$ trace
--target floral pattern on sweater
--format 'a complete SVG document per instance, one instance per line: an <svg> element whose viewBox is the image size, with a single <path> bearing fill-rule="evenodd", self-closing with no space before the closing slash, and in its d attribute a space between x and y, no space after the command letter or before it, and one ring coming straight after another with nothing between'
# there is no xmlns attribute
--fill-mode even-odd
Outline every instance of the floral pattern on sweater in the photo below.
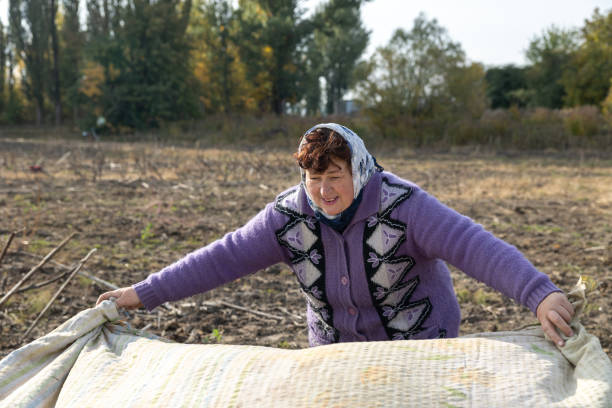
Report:
<svg viewBox="0 0 612 408"><path fill-rule="evenodd" d="M332 310L327 299L325 288L325 266L324 251L322 242L320 225L316 218L300 213L297 200L299 193L299 189L294 189L278 197L275 203L275 209L289 217L287 223L281 228L276 231L277 242L289 250L291 257L291 266L298 279L302 291L311 309L317 317L316 327L310 328L317 331L328 343L338 342L339 338L337 331L333 326Z"/></svg>
<svg viewBox="0 0 612 408"><path fill-rule="evenodd" d="M392 184L385 177L382 181L379 212L367 219L364 234L364 245L363 249L366 273L371 296L384 327L390 339L397 340L406 339L423 330L422 324L431 312L432 304L428 298L413 301L412 296L420 282L418 276L405 280L406 276L416 263L411 256L396 256L396 252L406 238L406 224L391 217L392 211L405 200L409 199L412 193L412 187L399 184Z"/></svg>

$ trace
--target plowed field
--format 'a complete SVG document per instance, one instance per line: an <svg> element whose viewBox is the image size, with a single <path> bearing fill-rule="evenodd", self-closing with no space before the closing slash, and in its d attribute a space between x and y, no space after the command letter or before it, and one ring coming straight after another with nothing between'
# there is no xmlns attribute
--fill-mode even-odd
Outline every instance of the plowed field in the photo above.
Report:
<svg viewBox="0 0 612 408"><path fill-rule="evenodd" d="M299 176L289 151L230 149L200 149L151 144L61 142L0 139L0 249L4 246L11 232L19 230L0 265L0 292L6 292L67 236L76 231L76 236L22 286L43 282L66 271L61 265L72 266L94 247L98 250L82 270L117 286L127 286L245 223L281 191L298 182ZM546 153L526 155L504 155L466 151L443 153L408 151L378 152L377 159L385 168L422 186L448 205L467 215L521 250L542 271L564 290L570 289L580 275L588 275L598 283L582 320L588 331L598 336L608 355L612 355L612 159L601 154ZM227 285L149 313L143 311L131 312L130 324L180 342L250 344L292 348L306 347L305 302L298 291L298 284L287 266L277 265ZM62 280L14 295L0 307L0 356L46 333L80 310L94 306L97 296L109 287L78 274L67 286L28 337L20 338L61 285ZM453 279L462 309L462 334L515 329L537 321L528 309L453 269Z"/></svg>

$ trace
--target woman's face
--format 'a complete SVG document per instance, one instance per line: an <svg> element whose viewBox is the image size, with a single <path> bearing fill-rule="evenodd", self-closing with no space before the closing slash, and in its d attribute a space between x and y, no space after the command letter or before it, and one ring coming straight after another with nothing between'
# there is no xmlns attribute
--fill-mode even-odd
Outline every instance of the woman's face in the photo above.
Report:
<svg viewBox="0 0 612 408"><path fill-rule="evenodd" d="M322 209L327 215L333 216L339 214L350 206L354 197L353 182L349 164L345 161L335 157L332 157L329 167L323 173L318 173L311 170L305 170L306 176L306 180L305 184L310 196L318 207Z"/></svg>

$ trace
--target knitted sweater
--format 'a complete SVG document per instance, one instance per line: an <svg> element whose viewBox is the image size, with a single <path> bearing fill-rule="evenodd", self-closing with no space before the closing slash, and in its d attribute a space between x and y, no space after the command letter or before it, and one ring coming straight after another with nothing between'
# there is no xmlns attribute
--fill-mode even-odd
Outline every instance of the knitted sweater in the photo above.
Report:
<svg viewBox="0 0 612 408"><path fill-rule="evenodd" d="M460 311L445 261L535 311L540 302L550 293L559 290L546 275L540 272L514 247L495 237L480 225L444 205L416 185L387 172L376 172L364 188L362 201L352 220L342 234L316 220L302 188L297 186L284 192L245 225L220 239L190 254L133 286L142 302L150 310L163 303L206 291L281 261L292 267L307 301L307 315L310 345L318 345L341 341L369 341L395 339L419 339L458 336Z"/></svg>

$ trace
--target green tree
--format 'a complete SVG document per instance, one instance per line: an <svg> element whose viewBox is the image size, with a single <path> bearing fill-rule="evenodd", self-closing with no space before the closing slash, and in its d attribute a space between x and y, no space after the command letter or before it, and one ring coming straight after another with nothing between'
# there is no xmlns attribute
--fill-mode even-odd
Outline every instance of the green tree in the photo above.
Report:
<svg viewBox="0 0 612 408"><path fill-rule="evenodd" d="M611 84L606 99L603 101L601 105L603 114L605 119L606 119L610 126L612 126L612 77L610 82Z"/></svg>
<svg viewBox="0 0 612 408"><path fill-rule="evenodd" d="M530 44L526 52L526 57L531 64L527 70L528 87L532 92L531 105L539 106L557 109L562 107L565 96L565 90L561 80L578 46L577 30L564 30L553 25L544 31L542 35L531 40Z"/></svg>
<svg viewBox="0 0 612 408"><path fill-rule="evenodd" d="M235 17L230 1L226 0L210 0L197 5L198 11L201 15L200 21L193 22L191 27L196 27L193 34L196 41L201 43L201 57L206 78L201 78L206 108L210 111L216 111L229 113L235 108L233 100L238 85L235 81L233 75L234 64L236 59L233 54L235 43L233 28Z"/></svg>
<svg viewBox="0 0 612 408"><path fill-rule="evenodd" d="M25 62L22 72L22 82L27 98L35 102L36 124L40 125L44 120L45 104L45 90L47 89L48 75L47 71L48 63L49 39L49 17L50 13L48 3L40 0L9 0L9 18L11 30L11 37L15 44L19 59Z"/></svg>
<svg viewBox="0 0 612 408"><path fill-rule="evenodd" d="M55 109L55 124L60 126L62 114L61 91L60 70L60 55L58 33L56 22L57 10L58 9L57 0L50 0L49 15L48 14L49 22L49 29L51 38L52 54L53 59L50 82L52 84L51 89L51 93Z"/></svg>
<svg viewBox="0 0 612 408"><path fill-rule="evenodd" d="M360 65L359 74L362 79L357 85L356 90L362 105L374 124L384 136L412 137L416 144L424 143L431 138L438 137L445 133L446 129L459 119L479 116L486 107L486 92L484 74L484 68L479 64L467 64L460 44L452 41L444 28L439 25L436 20L429 20L422 14L416 18L412 29L408 32L400 29L395 32L388 45L379 48L370 60Z"/></svg>
<svg viewBox="0 0 612 408"><path fill-rule="evenodd" d="M18 123L23 120L23 103L21 95L17 87L14 72L17 64L16 59L16 47L9 31L5 37L6 45L4 49L6 60L6 89L3 109L1 111L0 122L9 124Z"/></svg>
<svg viewBox="0 0 612 408"><path fill-rule="evenodd" d="M479 63L471 63L458 65L450 69L446 80L449 94L448 101L450 103L445 104L448 113L453 117L463 117L471 119L479 119L486 109L488 104L486 90L485 70L483 65Z"/></svg>
<svg viewBox="0 0 612 408"><path fill-rule="evenodd" d="M408 32L401 29L396 30L388 45L378 48L370 60L362 69L362 74L365 78L358 86L358 93L364 106L377 108L389 107L399 115L409 115L413 117L431 117L450 97L447 80L452 69L463 63L465 57L460 45L452 41L443 27L439 26L436 19L429 21L421 14L415 19L413 28Z"/></svg>
<svg viewBox="0 0 612 408"><path fill-rule="evenodd" d="M240 0L238 9L236 11L236 18L238 22L235 37L239 55L244 64L245 70L245 81L252 85L251 98L253 99L256 112L269 112L271 108L271 95L272 83L271 74L273 65L272 48L266 42L263 33L268 15L256 0Z"/></svg>
<svg viewBox="0 0 612 408"><path fill-rule="evenodd" d="M304 74L303 59L303 49L312 30L312 26L309 20L302 18L303 10L298 7L298 0L241 0L238 14L240 30L238 36L241 57L247 68L247 79L253 82L258 89L263 93L259 99L262 103L261 109L271 111L277 114L283 114L286 103L297 103L302 97L299 85Z"/></svg>
<svg viewBox="0 0 612 408"><path fill-rule="evenodd" d="M6 76L7 52L7 36L5 33L3 24L0 21L0 112L4 111L5 93Z"/></svg>
<svg viewBox="0 0 612 408"><path fill-rule="evenodd" d="M82 52L84 40L79 21L80 0L63 0L62 4L64 13L63 18L63 23L60 30L59 35L62 47L62 52L60 56L60 75L66 106L72 113L73 122L77 124L79 105L84 101L79 91L80 81L80 69L82 65Z"/></svg>
<svg viewBox="0 0 612 408"><path fill-rule="evenodd" d="M88 4L88 33L89 41L87 53L104 71L102 83L88 83L90 99L94 99L93 119L102 113L111 124L139 128L159 126L162 122L192 117L198 112L195 97L193 71L190 64L190 41L186 31L191 10L191 0L166 0L153 2L145 0L107 1L90 0ZM91 64L86 69L92 73L98 72L96 66Z"/></svg>
<svg viewBox="0 0 612 408"><path fill-rule="evenodd" d="M565 106L594 105L599 105L606 97L612 75L612 8L607 14L603 14L596 8L590 20L585 20L585 25L581 30L581 37L582 41L562 79L566 94Z"/></svg>
<svg viewBox="0 0 612 408"><path fill-rule="evenodd" d="M321 76L325 77L326 89L326 112L330 114L335 113L344 94L353 84L355 68L358 60L362 55L368 43L369 33L363 25L361 18L360 10L363 0L329 0L314 17L314 45L319 52L311 57L322 59L319 67Z"/></svg>
<svg viewBox="0 0 612 408"><path fill-rule="evenodd" d="M310 115L315 115L319 114L323 111L322 106L322 98L321 79L323 76L323 70L324 58L321 49L316 46L313 34L307 38L304 48L305 48L304 57L301 65L304 74L301 78L301 82L300 86L306 107L306 112Z"/></svg>
<svg viewBox="0 0 612 408"><path fill-rule="evenodd" d="M490 102L490 106L494 109L501 108L509 108L512 104L521 107L526 105L528 101L523 101L515 97L517 91L521 90L525 91L527 87L526 69L512 64L499 67L494 67L487 69L485 76L486 82L487 96Z"/></svg>

